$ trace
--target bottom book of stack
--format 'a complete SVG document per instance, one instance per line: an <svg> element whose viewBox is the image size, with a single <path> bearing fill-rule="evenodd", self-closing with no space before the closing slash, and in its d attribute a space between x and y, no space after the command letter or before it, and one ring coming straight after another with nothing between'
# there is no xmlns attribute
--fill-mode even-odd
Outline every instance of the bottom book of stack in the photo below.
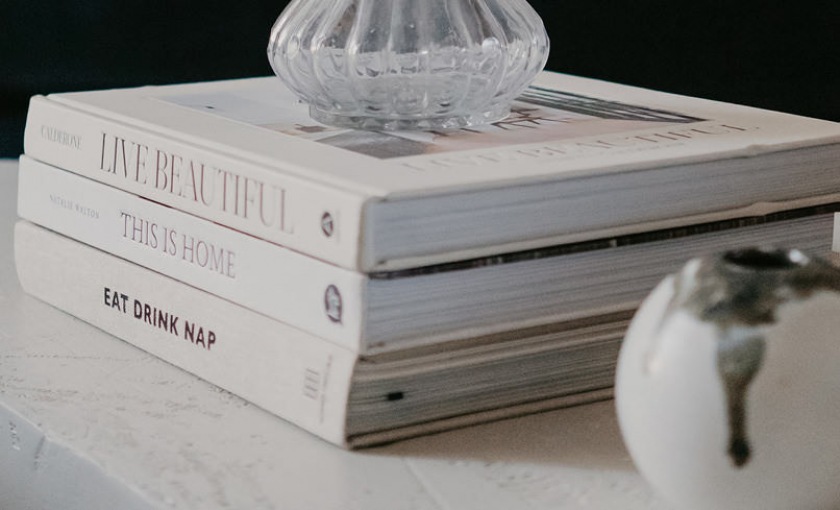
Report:
<svg viewBox="0 0 840 510"><path fill-rule="evenodd" d="M362 355L160 274L23 220L15 227L15 256L20 283L26 292L117 337L241 397L333 443L349 448L368 446L485 421L611 397L616 355L631 311L380 354Z"/></svg>

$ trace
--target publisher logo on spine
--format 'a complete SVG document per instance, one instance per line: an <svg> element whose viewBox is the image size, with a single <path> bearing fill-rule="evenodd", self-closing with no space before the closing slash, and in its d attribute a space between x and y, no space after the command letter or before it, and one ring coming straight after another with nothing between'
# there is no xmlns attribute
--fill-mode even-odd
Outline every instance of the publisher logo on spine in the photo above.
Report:
<svg viewBox="0 0 840 510"><path fill-rule="evenodd" d="M303 392L304 396L313 400L318 400L320 397L322 382L322 375L318 370L307 368L304 373L304 377Z"/></svg>
<svg viewBox="0 0 840 510"><path fill-rule="evenodd" d="M321 228L324 235L329 238L333 236L335 232L335 222L333 216L329 212L325 212L321 218Z"/></svg>
<svg viewBox="0 0 840 510"><path fill-rule="evenodd" d="M325 292L324 301L325 311L328 318L335 323L341 323L342 321L343 304L341 295L338 289L334 284L327 287Z"/></svg>

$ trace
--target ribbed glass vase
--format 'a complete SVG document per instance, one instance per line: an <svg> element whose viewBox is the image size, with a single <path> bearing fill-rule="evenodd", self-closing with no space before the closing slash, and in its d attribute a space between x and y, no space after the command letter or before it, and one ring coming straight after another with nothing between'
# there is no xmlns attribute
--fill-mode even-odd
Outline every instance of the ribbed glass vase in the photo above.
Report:
<svg viewBox="0 0 840 510"><path fill-rule="evenodd" d="M310 106L312 118L329 125L376 130L441 129L471 126L498 120L508 115L511 102L544 67L548 55L549 41L541 19L526 0L293 0L278 18L272 30L268 48L268 57L277 76Z"/></svg>

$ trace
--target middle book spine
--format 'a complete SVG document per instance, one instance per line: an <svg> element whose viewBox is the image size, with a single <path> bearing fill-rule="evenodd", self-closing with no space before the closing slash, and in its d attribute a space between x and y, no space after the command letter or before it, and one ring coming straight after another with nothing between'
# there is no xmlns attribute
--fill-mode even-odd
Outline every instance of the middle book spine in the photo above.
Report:
<svg viewBox="0 0 840 510"><path fill-rule="evenodd" d="M301 254L230 228L188 214L23 156L20 161L18 203L18 213L23 218L102 250L161 273L272 318L358 352L366 352L364 337L366 276Z"/></svg>

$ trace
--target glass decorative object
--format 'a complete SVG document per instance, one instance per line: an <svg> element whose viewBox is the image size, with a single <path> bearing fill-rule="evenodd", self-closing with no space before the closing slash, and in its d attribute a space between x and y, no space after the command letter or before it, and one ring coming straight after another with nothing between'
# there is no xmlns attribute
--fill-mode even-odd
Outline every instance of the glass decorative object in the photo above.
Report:
<svg viewBox="0 0 840 510"><path fill-rule="evenodd" d="M293 0L278 18L272 30L267 55L276 75L310 106L312 118L328 125L376 130L431 129L458 128L496 121L507 116L512 101L544 67L548 55L549 41L541 19L526 0Z"/></svg>

